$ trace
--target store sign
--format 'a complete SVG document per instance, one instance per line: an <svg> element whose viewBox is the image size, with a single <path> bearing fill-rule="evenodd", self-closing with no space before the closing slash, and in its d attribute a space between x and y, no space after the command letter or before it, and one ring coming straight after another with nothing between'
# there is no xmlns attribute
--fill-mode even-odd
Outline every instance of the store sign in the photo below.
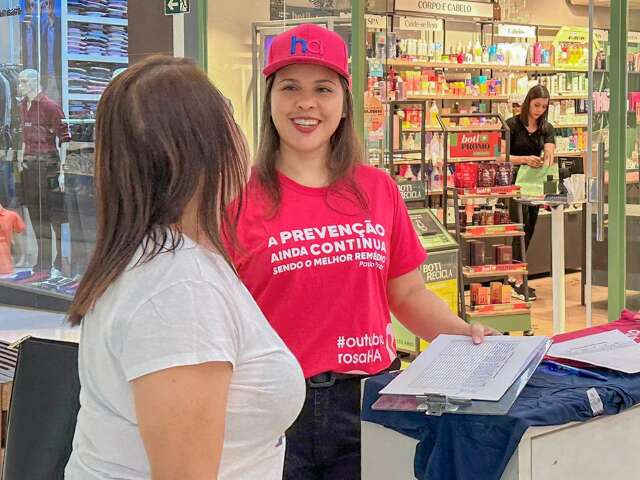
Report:
<svg viewBox="0 0 640 480"><path fill-rule="evenodd" d="M489 157L493 158L499 156L501 141L501 132L460 132L458 133L451 133L449 137L450 155L451 158L472 158L476 157L485 158Z"/></svg>
<svg viewBox="0 0 640 480"><path fill-rule="evenodd" d="M22 14L22 9L19 7L15 8L9 9L0 9L0 18L5 17L18 16Z"/></svg>
<svg viewBox="0 0 640 480"><path fill-rule="evenodd" d="M462 16L468 17L493 18L493 9L494 5L490 3L485 3L454 0L395 0L395 11L414 12L436 15Z"/></svg>
<svg viewBox="0 0 640 480"><path fill-rule="evenodd" d="M186 13L190 12L190 0L165 0L165 15L174 15Z"/></svg>
<svg viewBox="0 0 640 480"><path fill-rule="evenodd" d="M593 33L594 39L598 40L600 42L607 42L608 40L608 31L606 30L594 29ZM629 32L630 35L633 32Z"/></svg>
<svg viewBox="0 0 640 480"><path fill-rule="evenodd" d="M365 15L366 27L372 29L387 29L387 17L383 16L375 15Z"/></svg>
<svg viewBox="0 0 640 480"><path fill-rule="evenodd" d="M404 30L422 31L426 30L431 31L443 31L443 20L439 19L418 18L414 17L399 17L399 29Z"/></svg>
<svg viewBox="0 0 640 480"><path fill-rule="evenodd" d="M399 182L398 185L402 197L405 202L411 202L425 200L426 194L424 182L420 181L408 181L404 182Z"/></svg>
<svg viewBox="0 0 640 480"><path fill-rule="evenodd" d="M536 39L536 27L534 26L517 25L507 24L498 24L498 36L514 38L527 38Z"/></svg>
<svg viewBox="0 0 640 480"><path fill-rule="evenodd" d="M640 32L635 32L629 31L628 34L628 43L640 44Z"/></svg>
<svg viewBox="0 0 640 480"><path fill-rule="evenodd" d="M366 95L364 102L364 118L365 130L367 133L367 137L370 141L381 140L384 138L384 128L383 130L385 115L384 106L380 99L370 95Z"/></svg>
<svg viewBox="0 0 640 480"><path fill-rule="evenodd" d="M559 30L554 39L554 45L558 45L563 42L568 43L582 43L584 44L589 43L589 29L586 27L574 27L564 26Z"/></svg>

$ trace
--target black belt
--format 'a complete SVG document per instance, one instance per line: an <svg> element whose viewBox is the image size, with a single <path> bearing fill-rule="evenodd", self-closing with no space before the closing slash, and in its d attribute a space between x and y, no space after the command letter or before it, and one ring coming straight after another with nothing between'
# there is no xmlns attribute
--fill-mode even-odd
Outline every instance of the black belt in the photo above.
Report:
<svg viewBox="0 0 640 480"><path fill-rule="evenodd" d="M353 380L358 380L358 381L371 376L399 369L401 365L400 359L396 357L389 367L375 374L352 374L333 372L324 372L313 376L306 379L307 388L327 388L332 386L337 382Z"/></svg>

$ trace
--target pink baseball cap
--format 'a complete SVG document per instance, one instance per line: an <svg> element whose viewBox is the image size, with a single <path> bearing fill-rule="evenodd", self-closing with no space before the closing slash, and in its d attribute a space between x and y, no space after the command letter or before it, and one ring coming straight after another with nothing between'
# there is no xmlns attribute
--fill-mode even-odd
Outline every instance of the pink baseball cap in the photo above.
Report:
<svg viewBox="0 0 640 480"><path fill-rule="evenodd" d="M294 28L280 34L273 39L268 55L267 63L263 71L264 76L268 76L285 67L292 64L312 64L324 66L333 70L350 82L347 46L341 37L336 33L314 24L302 24Z"/></svg>

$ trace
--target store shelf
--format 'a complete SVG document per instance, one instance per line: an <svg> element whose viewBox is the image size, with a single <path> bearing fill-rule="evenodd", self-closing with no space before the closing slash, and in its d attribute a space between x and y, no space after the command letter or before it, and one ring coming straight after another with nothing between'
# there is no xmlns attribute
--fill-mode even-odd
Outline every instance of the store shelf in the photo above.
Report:
<svg viewBox="0 0 640 480"><path fill-rule="evenodd" d="M70 93L68 96L68 100L73 101L96 101L96 102L100 100L101 96L100 94L74 94Z"/></svg>
<svg viewBox="0 0 640 480"><path fill-rule="evenodd" d="M45 289L33 286L29 284L22 284L3 279L0 279L0 286L14 289L24 291L30 293L49 296L58 299L65 300L69 301L73 299L73 296L66 294L59 293L55 291Z"/></svg>
<svg viewBox="0 0 640 480"><path fill-rule="evenodd" d="M521 269L517 270L513 269L515 270L503 271L475 272L467 272L463 270L463 274L464 278L470 279L481 278L503 278L508 277L514 275L528 275L528 270L523 270Z"/></svg>
<svg viewBox="0 0 640 480"><path fill-rule="evenodd" d="M556 151L554 155L556 157L581 157L587 152L585 151L574 151L560 152Z"/></svg>
<svg viewBox="0 0 640 480"><path fill-rule="evenodd" d="M70 22L86 23L95 24L111 25L116 26L127 26L128 20L126 19L105 17L86 15L68 15L67 20Z"/></svg>
<svg viewBox="0 0 640 480"><path fill-rule="evenodd" d="M508 101L509 97L508 95L480 95L476 96L464 95L444 95L434 94L432 95L413 95L407 96L408 100L450 100L473 101Z"/></svg>
<svg viewBox="0 0 640 480"><path fill-rule="evenodd" d="M401 155L406 154L421 154L422 152L422 150L418 149L412 149L398 150L394 149L393 152L393 154L397 154Z"/></svg>
<svg viewBox="0 0 640 480"><path fill-rule="evenodd" d="M512 231L510 232L503 232L483 234L482 235L461 233L460 237L466 240L475 239L497 238L510 237L518 237L525 236L525 231ZM460 197L463 198L470 198L468 197Z"/></svg>
<svg viewBox="0 0 640 480"><path fill-rule="evenodd" d="M450 62L438 62L416 61L397 59L390 59L385 64L397 68L426 68L441 69L460 70L483 69L490 69L496 71L525 72L544 73L569 72L587 72L586 68L574 67L565 67L543 66L530 65L522 66L517 65L487 64L474 64L464 63L462 64Z"/></svg>
<svg viewBox="0 0 640 480"><path fill-rule="evenodd" d="M479 125L477 126L472 125L468 126L456 126L448 127L448 132L468 132L491 131L501 131L500 125ZM422 130L419 128L403 128L402 131L404 133L418 133ZM424 129L427 132L442 132L442 129L439 127L428 127Z"/></svg>
<svg viewBox="0 0 640 480"><path fill-rule="evenodd" d="M480 199L503 198L520 198L520 193L501 194L499 193L492 193L490 194L458 194L458 198L462 200Z"/></svg>
<svg viewBox="0 0 640 480"><path fill-rule="evenodd" d="M450 158L448 159L449 163L455 163L476 162L493 161L493 162L497 161L497 157L458 157L454 158Z"/></svg>
<svg viewBox="0 0 640 480"><path fill-rule="evenodd" d="M572 128L588 128L588 125L585 123L562 123L554 124L552 123L555 129Z"/></svg>
<svg viewBox="0 0 640 480"><path fill-rule="evenodd" d="M589 95L585 94L566 94L564 95L552 95L551 98L552 101L565 100L578 100L587 99Z"/></svg>
<svg viewBox="0 0 640 480"><path fill-rule="evenodd" d="M509 309L501 311L481 312L476 311L472 310L468 305L467 308L466 313L468 317L477 318L493 317L497 317L517 315L531 315L531 308Z"/></svg>
<svg viewBox="0 0 640 480"><path fill-rule="evenodd" d="M106 63L113 63L117 64L128 65L128 57L105 56L97 55L71 54L70 53L67 57L69 61L87 62Z"/></svg>

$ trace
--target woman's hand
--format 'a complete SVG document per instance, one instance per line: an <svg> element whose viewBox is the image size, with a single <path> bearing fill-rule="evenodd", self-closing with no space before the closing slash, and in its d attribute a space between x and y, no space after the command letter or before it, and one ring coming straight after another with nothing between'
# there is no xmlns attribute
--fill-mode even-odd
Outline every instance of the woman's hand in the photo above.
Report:
<svg viewBox="0 0 640 480"><path fill-rule="evenodd" d="M525 161L526 165L527 165L534 168L539 168L543 166L543 159L538 156L530 155L532 156L527 156Z"/></svg>
<svg viewBox="0 0 640 480"><path fill-rule="evenodd" d="M492 336L501 335L501 333L494 329L476 322L474 322L469 325L469 336L471 336L474 344L479 344L483 342L485 336Z"/></svg>

